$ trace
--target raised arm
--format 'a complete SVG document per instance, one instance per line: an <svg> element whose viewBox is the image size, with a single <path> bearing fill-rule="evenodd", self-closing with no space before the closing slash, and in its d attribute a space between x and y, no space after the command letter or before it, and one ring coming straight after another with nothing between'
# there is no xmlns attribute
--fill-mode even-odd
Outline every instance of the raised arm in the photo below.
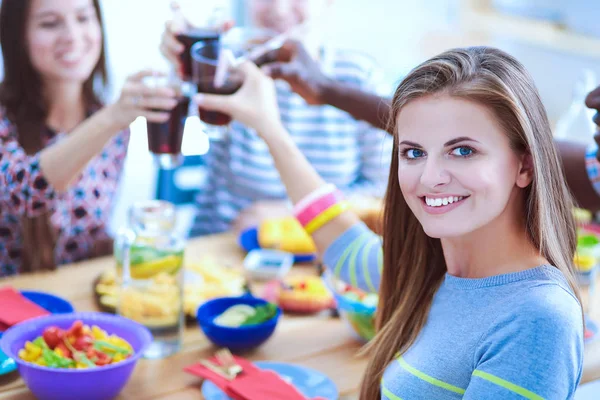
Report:
<svg viewBox="0 0 600 400"><path fill-rule="evenodd" d="M288 82L293 90L301 96L310 104L327 104L343 110L359 120L363 120L375 127L383 130L387 129L387 124L391 101L357 86L337 81L326 76L301 43L296 41L288 41L278 52L273 54L275 60L260 60L259 64L265 61L274 61L266 64L262 67L263 71L275 79L282 79Z"/></svg>
<svg viewBox="0 0 600 400"><path fill-rule="evenodd" d="M298 148L282 124L279 115L274 85L272 79L262 74L253 63L244 63L240 69L247 76L241 90L230 96L199 94L195 100L205 108L224 112L230 114L239 121L254 128L261 136L268 146L291 201L294 205L326 184ZM378 288L378 276L380 269L378 262L380 244L375 246L375 240L380 243L376 235L365 227L354 213L345 211L315 231L312 235L320 254L325 254L328 259L328 266L351 283L353 274L358 282L364 282L363 289L372 290ZM349 267L354 264L354 270L362 273L358 277ZM365 252L363 246L368 246L374 249ZM360 236L360 241L355 241L354 235ZM361 275L367 270L368 279ZM345 261L337 263L344 255ZM357 264L358 259L366 264ZM348 240L351 249L345 245ZM354 246L361 247L358 251Z"/></svg>

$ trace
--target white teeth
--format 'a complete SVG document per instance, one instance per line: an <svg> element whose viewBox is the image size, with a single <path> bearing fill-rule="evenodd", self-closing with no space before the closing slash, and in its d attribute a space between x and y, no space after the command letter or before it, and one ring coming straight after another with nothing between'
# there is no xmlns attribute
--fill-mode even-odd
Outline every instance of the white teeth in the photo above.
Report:
<svg viewBox="0 0 600 400"><path fill-rule="evenodd" d="M449 196L451 197L439 198L433 198L425 197L425 201L428 206L436 207L445 206L452 203L457 202L463 199L465 197L459 196L453 196L455 197Z"/></svg>
<svg viewBox="0 0 600 400"><path fill-rule="evenodd" d="M79 57L79 53L71 52L72 53L67 53L62 55L61 58L62 59L69 62L74 61L76 61Z"/></svg>

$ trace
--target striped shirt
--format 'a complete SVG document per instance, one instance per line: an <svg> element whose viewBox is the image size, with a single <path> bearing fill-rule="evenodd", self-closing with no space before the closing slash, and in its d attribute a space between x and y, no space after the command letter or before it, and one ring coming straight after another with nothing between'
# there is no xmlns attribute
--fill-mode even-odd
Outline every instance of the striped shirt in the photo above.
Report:
<svg viewBox="0 0 600 400"><path fill-rule="evenodd" d="M391 137L384 132L371 127L368 123L356 120L348 114L332 106L309 105L284 82L278 81L276 86L279 106L282 122L299 148L319 174L328 182L335 184L346 193L359 192L367 194L382 194L386 186L392 145ZM254 131L234 121L224 140L212 142L206 158L208 181L197 196L197 216L192 232L192 236L226 231L241 211L259 200L287 199L286 191L266 144ZM356 85L365 90L374 91L379 83L379 71L371 59L360 53L336 51L327 53L322 64L325 72L339 81Z"/></svg>
<svg viewBox="0 0 600 400"><path fill-rule="evenodd" d="M405 353L397 355L384 372L381 383L381 399L389 400L408 399L467 399L471 400L490 399L571 399L581 378L583 357L583 324L581 307L561 272L555 267L544 265L529 270L477 279L461 278L446 274L443 282L435 295L424 326L414 343ZM326 251L323 258L325 264L341 279L368 291L377 291L379 287L382 255L380 238L359 222L341 235Z"/></svg>

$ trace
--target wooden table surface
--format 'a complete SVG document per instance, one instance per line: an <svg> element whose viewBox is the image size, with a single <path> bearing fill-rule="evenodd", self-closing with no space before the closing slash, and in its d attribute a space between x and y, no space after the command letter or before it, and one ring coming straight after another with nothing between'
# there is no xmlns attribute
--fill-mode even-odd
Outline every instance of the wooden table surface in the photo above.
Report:
<svg viewBox="0 0 600 400"><path fill-rule="evenodd" d="M343 400L355 399L366 361L356 355L361 346L351 335L351 331L343 321L325 313L314 316L292 316L284 315L272 337L263 345L251 353L243 356L253 360L270 360L288 362L316 369L328 375L336 384ZM214 353L216 349L204 336L197 325L187 325L184 335L183 349L178 354L163 360L140 360L130 380L118 399L123 400L163 399L182 400L200 398L201 379L183 372L183 368ZM71 301L77 311L97 311L93 293L93 280L114 262L112 258L103 258L63 267L56 272L19 276L2 280L1 285L8 284L20 289L30 289L55 293ZM244 254L237 245L235 236L230 233L191 240L186 251L186 259L193 261L207 255L215 256L227 265L241 267ZM34 398L16 374L0 375L0 399L30 400ZM309 265L294 267L293 273L315 274L315 269Z"/></svg>
<svg viewBox="0 0 600 400"><path fill-rule="evenodd" d="M246 357L255 360L271 360L289 362L316 369L328 375L336 384L341 394L340 400L356 399L362 374L366 365L366 360L356 355L361 346L353 337L344 322L325 314L314 316L284 316L271 339ZM118 399L170 399L175 400L200 399L200 379L183 372L184 367L212 354L216 349L204 336L196 325L188 325L185 330L183 348L178 354L163 360L140 360L132 377ZM20 289L29 289L57 293L71 301L77 311L96 311L92 287L94 279L113 262L112 258L103 258L63 267L54 272L19 276L2 280L2 284L9 284ZM191 240L186 251L186 259L195 260L207 255L217 256L224 264L241 266L244 255L232 234L223 234ZM34 398L16 374L0 375L0 399L30 400ZM586 346L582 383L600 378L600 339ZM596 321L600 321L600 296L595 296L593 312ZM314 273L310 266L295 266L293 273Z"/></svg>

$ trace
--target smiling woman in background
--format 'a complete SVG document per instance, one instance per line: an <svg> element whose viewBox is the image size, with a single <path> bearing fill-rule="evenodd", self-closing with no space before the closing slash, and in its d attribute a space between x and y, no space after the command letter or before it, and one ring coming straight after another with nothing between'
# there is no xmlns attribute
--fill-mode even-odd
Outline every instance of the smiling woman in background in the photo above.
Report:
<svg viewBox="0 0 600 400"><path fill-rule="evenodd" d="M197 102L206 109L226 112L257 130L268 146L291 200L296 204L297 214L323 254L323 261L341 279L364 290L379 292L378 333L368 346L370 359L361 390L361 400L412 398L443 399L571 399L581 378L583 358L583 317L574 279L573 264L576 236L572 199L567 187L546 113L532 79L519 62L498 49L478 47L452 50L428 60L410 72L397 89L392 102L390 131L395 139L386 197L383 252L379 238L346 209L339 193L328 187L307 161L279 120L273 82L250 63L244 64L245 84L232 96L198 95Z"/></svg>
<svg viewBox="0 0 600 400"><path fill-rule="evenodd" d="M127 81L117 102L104 107L100 98L106 82L106 69L100 8L97 0L2 0L0 12L0 39L4 60L4 79L0 86L0 276L42 269L53 269L56 265L79 260L105 253L111 249L106 225L111 211L129 139L128 125L140 115L159 123L169 118L166 112L149 112L146 108L171 109L176 103L173 90L163 88L151 89L145 87L140 80L153 72L143 71L131 76Z"/></svg>

